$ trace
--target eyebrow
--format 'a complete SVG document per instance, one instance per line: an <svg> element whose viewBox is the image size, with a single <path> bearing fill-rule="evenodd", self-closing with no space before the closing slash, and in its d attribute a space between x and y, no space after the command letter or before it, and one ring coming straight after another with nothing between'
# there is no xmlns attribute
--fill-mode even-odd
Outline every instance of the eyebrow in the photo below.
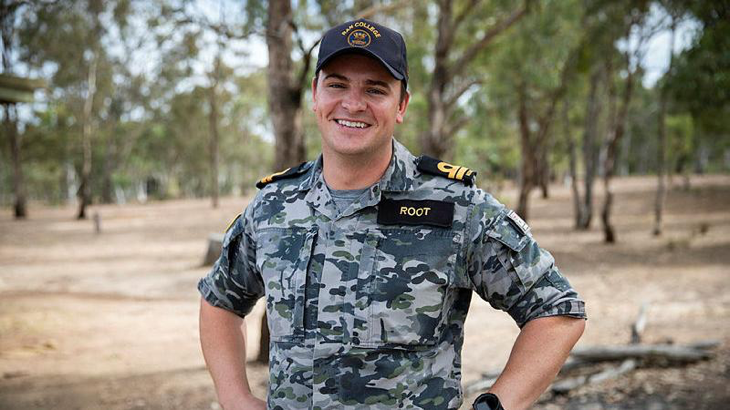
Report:
<svg viewBox="0 0 730 410"><path fill-rule="evenodd" d="M373 80L369 79L364 82L368 85L379 86L383 87L390 90L390 86L387 82L378 80ZM325 80L328 79L332 78L337 79L343 81L349 81L349 78L340 74L333 73L331 74L327 74L324 78Z"/></svg>

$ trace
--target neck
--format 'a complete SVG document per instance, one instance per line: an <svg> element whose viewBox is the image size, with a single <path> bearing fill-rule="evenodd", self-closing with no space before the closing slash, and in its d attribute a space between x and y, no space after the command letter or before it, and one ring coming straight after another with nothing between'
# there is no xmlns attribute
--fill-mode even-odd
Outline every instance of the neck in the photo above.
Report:
<svg viewBox="0 0 730 410"><path fill-rule="evenodd" d="M329 155L323 150L323 176L329 187L336 190L346 190L363 189L371 186L381 179L389 166L393 152L392 145L388 145L388 151L385 153L364 157L359 156L345 157L338 155Z"/></svg>

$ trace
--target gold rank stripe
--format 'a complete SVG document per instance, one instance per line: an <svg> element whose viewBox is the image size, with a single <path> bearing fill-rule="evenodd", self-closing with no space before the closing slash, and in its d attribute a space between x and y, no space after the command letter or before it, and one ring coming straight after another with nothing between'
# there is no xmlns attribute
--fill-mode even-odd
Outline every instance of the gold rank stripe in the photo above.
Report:
<svg viewBox="0 0 730 410"><path fill-rule="evenodd" d="M440 171L446 174L448 178L463 181L465 175L468 176L472 175L474 171L462 166L457 166L444 162L439 162L437 166Z"/></svg>
<svg viewBox="0 0 730 410"><path fill-rule="evenodd" d="M259 182L262 184L267 184L273 181L273 179L277 176L284 174L290 170L292 168L288 168L285 170L280 172L274 173L264 178Z"/></svg>

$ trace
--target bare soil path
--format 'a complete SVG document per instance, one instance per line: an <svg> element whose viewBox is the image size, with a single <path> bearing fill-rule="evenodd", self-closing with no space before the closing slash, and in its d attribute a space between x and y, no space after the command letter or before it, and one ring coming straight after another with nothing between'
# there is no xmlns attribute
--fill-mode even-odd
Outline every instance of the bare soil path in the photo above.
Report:
<svg viewBox="0 0 730 410"><path fill-rule="evenodd" d="M100 213L103 233L95 234L92 221L74 221L74 208L31 207L29 221L13 221L7 209L0 211L0 409L217 409L212 383L204 366L197 335L198 296L195 283L210 268L200 267L209 233L221 232L248 201L229 197L214 211L207 200L183 200L119 206L96 206L90 211ZM581 344L625 344L629 339L629 328L643 302L650 302L646 342L672 341L682 343L715 338L723 342L716 359L686 367L644 369L601 385L582 388L565 397L545 397L535 408L643 409L722 408L730 401L730 254L730 176L706 176L694 178L691 190L672 189L668 197L665 234L659 238L651 236L654 178L626 178L615 181L617 194L615 215L619 244L603 245L597 218L590 232L573 232L570 193L564 186L554 186L550 200L533 197L531 227L540 244L554 254L560 267L587 301L590 320ZM475 297L467 323L463 374L465 383L479 378L482 373L501 369L518 330L506 314L494 311L484 302ZM256 394L264 396L268 369L252 364L250 372ZM257 340L260 304L248 324L249 340ZM499 196L509 203L516 194L507 190Z"/></svg>

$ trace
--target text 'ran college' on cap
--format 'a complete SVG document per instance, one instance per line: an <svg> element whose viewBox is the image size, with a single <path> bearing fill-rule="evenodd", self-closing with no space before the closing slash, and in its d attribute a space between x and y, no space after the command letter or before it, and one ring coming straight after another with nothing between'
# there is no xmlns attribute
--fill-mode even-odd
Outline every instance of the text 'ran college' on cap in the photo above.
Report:
<svg viewBox="0 0 730 410"><path fill-rule="evenodd" d="M331 59L342 54L351 53L357 53L372 57L380 61L397 80L408 82L408 71L406 47L403 37L396 31L365 19L359 19L342 24L327 31L321 40L316 68L316 73Z"/></svg>

